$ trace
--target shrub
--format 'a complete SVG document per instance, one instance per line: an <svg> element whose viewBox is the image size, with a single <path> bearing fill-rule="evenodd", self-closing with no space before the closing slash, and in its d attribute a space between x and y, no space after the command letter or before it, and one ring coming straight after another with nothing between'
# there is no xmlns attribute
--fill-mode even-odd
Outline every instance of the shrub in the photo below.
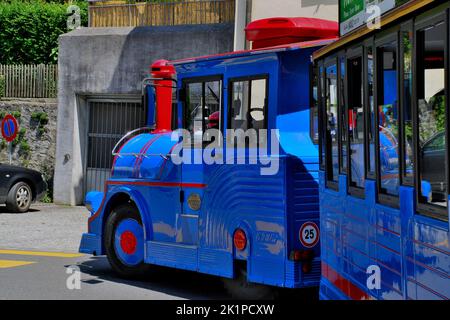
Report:
<svg viewBox="0 0 450 320"><path fill-rule="evenodd" d="M17 119L17 120L21 118L21 112L19 111L12 111L11 114L13 117Z"/></svg>
<svg viewBox="0 0 450 320"><path fill-rule="evenodd" d="M51 64L57 62L58 36L68 32L67 27L67 7L71 4L60 1L25 0L0 1L0 64ZM83 27L87 25L87 1L74 1L73 3L79 6L81 10L81 19Z"/></svg>
<svg viewBox="0 0 450 320"><path fill-rule="evenodd" d="M30 147L27 140L24 140L20 142L20 149L22 152L27 154L30 151Z"/></svg>
<svg viewBox="0 0 450 320"><path fill-rule="evenodd" d="M45 112L33 112L31 115L31 119L37 123L38 123L38 134L42 136L45 132L45 126L48 124L49 120L48 114Z"/></svg>

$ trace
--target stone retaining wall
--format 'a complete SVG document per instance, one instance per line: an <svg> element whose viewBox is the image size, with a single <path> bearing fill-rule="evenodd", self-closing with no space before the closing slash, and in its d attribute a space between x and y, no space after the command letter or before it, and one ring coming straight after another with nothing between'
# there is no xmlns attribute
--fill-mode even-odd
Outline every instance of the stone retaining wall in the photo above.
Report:
<svg viewBox="0 0 450 320"><path fill-rule="evenodd" d="M12 164L38 170L44 175L49 184L49 197L52 198L54 168L55 164L56 134L57 104L56 99L0 99L0 118L9 113L15 115L19 123L19 133L16 139L13 143L13 151ZM9 158L8 145L3 138L0 141L0 163L9 163Z"/></svg>

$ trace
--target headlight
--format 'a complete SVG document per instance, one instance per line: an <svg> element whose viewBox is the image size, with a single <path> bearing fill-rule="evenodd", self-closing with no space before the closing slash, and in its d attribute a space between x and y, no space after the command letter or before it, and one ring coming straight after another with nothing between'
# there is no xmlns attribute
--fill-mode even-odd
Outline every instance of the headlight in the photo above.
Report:
<svg viewBox="0 0 450 320"><path fill-rule="evenodd" d="M91 216L94 212L93 208L90 202L86 202L85 205L85 206L91 214Z"/></svg>

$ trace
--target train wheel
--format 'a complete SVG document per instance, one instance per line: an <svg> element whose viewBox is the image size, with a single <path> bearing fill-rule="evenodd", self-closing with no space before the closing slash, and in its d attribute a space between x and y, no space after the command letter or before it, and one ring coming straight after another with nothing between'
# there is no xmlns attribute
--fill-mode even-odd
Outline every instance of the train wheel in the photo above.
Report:
<svg viewBox="0 0 450 320"><path fill-rule="evenodd" d="M223 279L224 285L225 288L232 297L232 298L242 300L266 300L275 298L275 290L271 287L259 284L248 282L246 266L238 266L236 269L236 275L234 279Z"/></svg>
<svg viewBox="0 0 450 320"><path fill-rule="evenodd" d="M139 213L135 206L128 203L114 208L107 221L105 229L105 234L104 243L108 260L114 271L118 273L121 277L128 278L132 278L144 275L149 269L149 265L144 264L144 231Z"/></svg>

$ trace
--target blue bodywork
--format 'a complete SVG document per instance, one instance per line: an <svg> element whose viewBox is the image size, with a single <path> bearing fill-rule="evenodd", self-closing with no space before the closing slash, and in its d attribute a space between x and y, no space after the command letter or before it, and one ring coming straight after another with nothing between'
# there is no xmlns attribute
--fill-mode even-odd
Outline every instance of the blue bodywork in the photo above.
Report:
<svg viewBox="0 0 450 320"><path fill-rule="evenodd" d="M417 214L415 188L399 185L398 178L398 143L392 132L379 125L380 149L380 172L382 177L390 175L395 178L384 180L383 187L392 193L399 194L399 209L381 204L377 201L376 182L370 179L364 180L365 192L363 199L350 195L347 186L347 175L339 175L338 191L326 187L326 176L324 171L320 171L320 204L322 276L320 286L320 299L331 299L450 299L450 260L449 223ZM378 266L380 271L380 289L369 289L367 282L372 274L370 266ZM359 177L364 175L364 159L355 157L351 160L351 171L357 171ZM422 193L426 198L431 192L430 182L422 181ZM364 150L363 144L355 144L352 149L362 154Z"/></svg>
<svg viewBox="0 0 450 320"><path fill-rule="evenodd" d="M348 195L347 186L347 176L343 175L339 176L339 192L325 188L325 173L320 171L320 184L322 275L320 290L320 299L446 299L450 298L449 257L450 248L449 241L449 224L417 214L414 188L402 186L399 187L400 209L395 209L376 202L376 183L372 180L365 180L365 200ZM381 273L381 288L369 290L367 286L367 268L372 265L379 265Z"/></svg>
<svg viewBox="0 0 450 320"><path fill-rule="evenodd" d="M290 259L292 250L306 250L299 238L299 230L305 222L319 223L318 172L318 149L310 137L310 78L311 54L318 47L297 47L258 52L251 52L199 59L176 64L178 90L182 89L183 81L194 77L220 76L223 81L223 119L228 119L228 79L257 75L268 76L268 129L279 129L280 152L267 155L280 161L278 174L267 176L260 175L261 165L219 165L187 164L177 165L157 154L167 155L179 142L168 133L162 134L145 133L130 139L119 152L125 155L115 159L111 180L107 181L104 192L88 193L86 201L92 213L89 223L89 233L83 235L79 252L100 255L105 254L103 235L106 220L114 204L129 198L135 203L140 213L144 227L145 254L144 259L146 263L196 271L230 278L234 276L234 265L236 260L247 260L248 281L284 287L295 287L318 286L320 278L320 245L313 246L313 258L310 271L303 272L301 262ZM244 251L237 251L233 244L233 234L238 227L246 233L248 244ZM186 201L194 192L201 197L201 206L199 210L192 210ZM178 126L182 124L183 104L178 102ZM128 154L142 152L154 155L147 157L136 157ZM180 202L181 190L185 200ZM202 150L192 149L195 155Z"/></svg>

